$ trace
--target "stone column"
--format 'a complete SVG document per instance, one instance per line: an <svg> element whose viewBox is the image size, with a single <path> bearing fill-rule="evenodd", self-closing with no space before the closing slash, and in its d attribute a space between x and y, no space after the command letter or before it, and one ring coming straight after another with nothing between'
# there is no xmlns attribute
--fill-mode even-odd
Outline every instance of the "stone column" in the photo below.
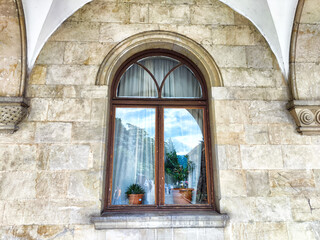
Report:
<svg viewBox="0 0 320 240"><path fill-rule="evenodd" d="M14 0L0 1L0 43L1 41L0 50L0 132L13 132L18 129L17 124L26 116L28 105L25 98L26 63L26 46L24 18L21 0L14 1Z"/></svg>

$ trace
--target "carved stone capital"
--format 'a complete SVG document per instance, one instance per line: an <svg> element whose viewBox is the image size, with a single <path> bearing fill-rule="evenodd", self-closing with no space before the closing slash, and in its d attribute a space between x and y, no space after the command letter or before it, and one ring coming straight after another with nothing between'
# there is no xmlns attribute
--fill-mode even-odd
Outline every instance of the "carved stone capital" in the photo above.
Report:
<svg viewBox="0 0 320 240"><path fill-rule="evenodd" d="M25 99L21 97L0 97L0 133L12 133L19 129L18 128L17 124L18 125L23 119L27 114L29 105L27 104Z"/></svg>
<svg viewBox="0 0 320 240"><path fill-rule="evenodd" d="M298 132L304 135L320 135L320 101L294 100L295 101L291 101L287 104L287 108L290 112L296 123Z"/></svg>

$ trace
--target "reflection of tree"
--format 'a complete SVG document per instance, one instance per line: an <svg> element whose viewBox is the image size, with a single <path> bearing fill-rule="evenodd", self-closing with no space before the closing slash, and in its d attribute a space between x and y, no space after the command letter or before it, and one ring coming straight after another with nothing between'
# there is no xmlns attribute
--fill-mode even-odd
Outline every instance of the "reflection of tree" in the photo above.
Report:
<svg viewBox="0 0 320 240"><path fill-rule="evenodd" d="M196 202L200 204L203 203L207 203L207 186L206 173L206 169L205 152L205 148L204 141L201 141L201 162L199 180L198 179L197 189Z"/></svg>

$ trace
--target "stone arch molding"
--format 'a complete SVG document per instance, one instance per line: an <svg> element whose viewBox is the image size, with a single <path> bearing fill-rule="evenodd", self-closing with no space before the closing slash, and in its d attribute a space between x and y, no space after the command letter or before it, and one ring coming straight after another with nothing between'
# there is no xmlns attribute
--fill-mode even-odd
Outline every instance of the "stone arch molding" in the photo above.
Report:
<svg viewBox="0 0 320 240"><path fill-rule="evenodd" d="M125 60L137 53L145 50L161 48L177 52L187 57L197 65L204 76L208 89L209 97L211 93L209 88L214 87L223 86L223 82L222 77L217 65L212 57L204 48L194 41L182 35L176 33L164 31L150 31L137 34L130 37L121 42L113 48L105 58L101 65L97 75L96 85L105 85L110 86L117 70Z"/></svg>

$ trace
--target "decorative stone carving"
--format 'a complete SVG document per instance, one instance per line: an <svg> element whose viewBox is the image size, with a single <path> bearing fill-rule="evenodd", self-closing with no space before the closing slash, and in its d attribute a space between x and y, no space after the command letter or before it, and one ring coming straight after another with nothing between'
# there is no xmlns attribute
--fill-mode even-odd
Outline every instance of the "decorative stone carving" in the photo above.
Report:
<svg viewBox="0 0 320 240"><path fill-rule="evenodd" d="M310 101L298 100L300 101L295 100L291 101L287 104L287 108L290 112L294 119L297 126L297 131L302 134L305 135L320 135L320 101Z"/></svg>
<svg viewBox="0 0 320 240"><path fill-rule="evenodd" d="M24 98L20 97L0 97L0 133L12 133L18 129L17 125L21 122L28 112L28 107L29 107Z"/></svg>

